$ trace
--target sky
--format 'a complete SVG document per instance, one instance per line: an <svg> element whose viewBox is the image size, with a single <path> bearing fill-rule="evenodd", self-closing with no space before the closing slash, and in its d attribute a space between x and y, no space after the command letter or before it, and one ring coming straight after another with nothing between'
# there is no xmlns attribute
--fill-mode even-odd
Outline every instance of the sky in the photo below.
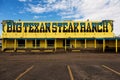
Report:
<svg viewBox="0 0 120 80"><path fill-rule="evenodd" d="M0 0L0 22L2 22L2 20L17 20L21 19L23 21L56 21L73 20L81 20L86 21L87 19L92 20L114 20L114 32L116 36L120 35L120 0ZM2 26L0 23L0 36L2 33Z"/></svg>

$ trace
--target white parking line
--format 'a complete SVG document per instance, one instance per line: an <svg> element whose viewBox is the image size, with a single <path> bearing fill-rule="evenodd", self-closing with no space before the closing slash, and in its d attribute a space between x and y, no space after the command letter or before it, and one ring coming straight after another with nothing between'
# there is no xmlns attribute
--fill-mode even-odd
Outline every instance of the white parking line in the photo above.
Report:
<svg viewBox="0 0 120 80"><path fill-rule="evenodd" d="M116 71L113 69L105 65L103 65L101 66L111 71L120 76L120 72Z"/></svg>
<svg viewBox="0 0 120 80"><path fill-rule="evenodd" d="M68 70L70 77L71 80L75 80L74 79L71 69L69 65L67 65Z"/></svg>
<svg viewBox="0 0 120 80"><path fill-rule="evenodd" d="M23 76L34 67L33 64L32 66L28 68L15 79L16 80L18 80Z"/></svg>

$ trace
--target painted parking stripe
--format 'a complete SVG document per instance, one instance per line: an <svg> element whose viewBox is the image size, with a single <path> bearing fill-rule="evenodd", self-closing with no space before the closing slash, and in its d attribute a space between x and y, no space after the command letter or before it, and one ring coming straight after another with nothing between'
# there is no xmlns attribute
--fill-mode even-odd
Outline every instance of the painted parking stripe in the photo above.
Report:
<svg viewBox="0 0 120 80"><path fill-rule="evenodd" d="M70 78L70 80L74 80L74 79L71 69L69 65L67 65L68 70Z"/></svg>
<svg viewBox="0 0 120 80"><path fill-rule="evenodd" d="M101 66L107 69L120 76L120 72L117 71L105 65L103 65Z"/></svg>
<svg viewBox="0 0 120 80"><path fill-rule="evenodd" d="M34 67L33 64L32 66L28 68L15 79L16 80L18 80L22 77Z"/></svg>

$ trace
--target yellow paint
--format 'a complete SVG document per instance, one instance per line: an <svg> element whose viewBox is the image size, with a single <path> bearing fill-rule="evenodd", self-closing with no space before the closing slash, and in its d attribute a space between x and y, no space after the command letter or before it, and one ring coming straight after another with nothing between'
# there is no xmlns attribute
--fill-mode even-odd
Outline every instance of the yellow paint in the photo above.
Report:
<svg viewBox="0 0 120 80"><path fill-rule="evenodd" d="M63 40L61 39L62 40L58 39L56 41L56 48L63 48Z"/></svg>
<svg viewBox="0 0 120 80"><path fill-rule="evenodd" d="M14 40L5 40L5 44L6 46L4 47L9 48L14 48Z"/></svg>
<svg viewBox="0 0 120 80"><path fill-rule="evenodd" d="M70 80L74 80L74 79L71 69L69 65L67 65L68 71L70 76Z"/></svg>
<svg viewBox="0 0 120 80"><path fill-rule="evenodd" d="M17 52L25 52L25 50L17 50Z"/></svg>
<svg viewBox="0 0 120 80"><path fill-rule="evenodd" d="M40 52L40 50L31 50L31 52Z"/></svg>
<svg viewBox="0 0 120 80"><path fill-rule="evenodd" d="M53 52L53 50L44 50L44 52Z"/></svg>
<svg viewBox="0 0 120 80"><path fill-rule="evenodd" d="M80 47L80 41L76 40L76 48Z"/></svg>
<svg viewBox="0 0 120 80"><path fill-rule="evenodd" d="M96 39L94 39L94 48L96 48Z"/></svg>
<svg viewBox="0 0 120 80"><path fill-rule="evenodd" d="M27 40L27 41L26 45L27 43L26 47L29 48L33 48L32 40Z"/></svg>
<svg viewBox="0 0 120 80"><path fill-rule="evenodd" d="M27 32L23 32L25 31L24 27L24 23L39 23L41 27L41 24L43 23L45 27L45 23L47 23L49 22L35 22L33 21L34 22L28 21L19 21L21 22L17 21L13 21L16 23L22 23L22 32L14 33L16 32L7 32L7 23L4 23L5 27L4 25L4 31L2 31L2 38L59 38L57 37L62 38L70 38L68 37L73 38L92 38L90 37L98 38L109 37L113 37L114 35L112 31L111 33L111 26L109 22L108 25L108 32L66 32L68 33L62 32L64 31L59 32L59 28L58 26L54 26L58 29L56 33L50 32L44 32L46 33L38 32L31 32L33 33L28 32L30 28L31 27L27 27ZM74 25L72 24L76 23L78 23L78 29L79 31L81 27L80 23L84 23L83 22L87 25L85 26L89 26L86 24L90 23L90 28L92 28L92 23L95 22L93 23L103 22L101 21L65 21L61 22L50 22L49 23L54 24L53 23L59 24L57 23L67 23L67 24L71 23L73 27ZM99 25L100 28L98 29L104 29L102 28L104 27ZM69 25L65 27L67 28L65 29L68 29L70 25ZM31 29L35 29L35 26L31 26L34 27ZM50 27L51 31L52 29L52 25ZM63 30L63 26L61 29Z"/></svg>
<svg viewBox="0 0 120 80"><path fill-rule="evenodd" d="M27 69L16 78L15 80L18 80L31 70L34 66L33 65Z"/></svg>
<svg viewBox="0 0 120 80"><path fill-rule="evenodd" d="M86 47L89 48L94 48L94 40L86 40L87 44L86 42Z"/></svg>
<svg viewBox="0 0 120 80"><path fill-rule="evenodd" d="M87 40L85 38L85 45L84 43L86 49L87 47Z"/></svg>
<svg viewBox="0 0 120 80"><path fill-rule="evenodd" d="M65 52L66 50L66 38L65 40Z"/></svg>
<svg viewBox="0 0 120 80"><path fill-rule="evenodd" d="M118 49L119 45L117 44L120 44L120 40L104 40L106 39L100 40L86 40L88 39L82 40L76 40L76 41L72 39L71 41L70 39L70 46L68 47L68 43L66 46L63 46L63 39L55 39L54 42L55 40L54 45L54 47L52 47L56 49L55 50L58 48L64 48L66 51L67 48L72 48L71 47L73 44L73 48L95 48L95 47L98 48L103 48L103 53L105 50L105 48L106 46L111 48L115 48L115 52L117 53L119 48ZM4 50L6 48L14 48L12 49L16 50L16 48L20 48L18 45L18 40L16 39L12 40L14 39L4 40L3 38L2 42L6 43L4 44L2 44L2 50ZM25 48L28 49L26 48L31 48L31 49L36 47L33 47L33 40L25 40ZM40 40L40 47L38 48L47 48L47 41L45 44L45 40ZM36 46L37 48L39 47L37 46ZM75 46L76 44L76 47Z"/></svg>
<svg viewBox="0 0 120 80"><path fill-rule="evenodd" d="M73 48L71 47L75 48L75 40L70 40L70 47Z"/></svg>
<svg viewBox="0 0 120 80"><path fill-rule="evenodd" d="M74 42L75 45L75 49L76 47L76 40L75 38L75 44Z"/></svg>
<svg viewBox="0 0 120 80"><path fill-rule="evenodd" d="M115 44L116 48L116 54L118 51L117 42L117 38L116 40L116 46Z"/></svg>
<svg viewBox="0 0 120 80"><path fill-rule="evenodd" d="M55 45L54 43L55 50L56 52L56 38L54 41Z"/></svg>
<svg viewBox="0 0 120 80"><path fill-rule="evenodd" d="M9 53L10 52L14 52L14 50L8 50L4 51Z"/></svg>
<svg viewBox="0 0 120 80"><path fill-rule="evenodd" d="M105 65L103 65L101 66L107 69L120 76L120 72L116 71L113 69Z"/></svg>
<svg viewBox="0 0 120 80"><path fill-rule="evenodd" d="M2 50L3 52L5 47L4 45L6 44L4 44L3 43L5 43L5 40L3 38L2 43Z"/></svg>
<svg viewBox="0 0 120 80"><path fill-rule="evenodd" d="M14 50L16 50L16 39L14 39Z"/></svg>
<svg viewBox="0 0 120 80"><path fill-rule="evenodd" d="M71 50L74 52L80 52L80 50Z"/></svg>
<svg viewBox="0 0 120 80"><path fill-rule="evenodd" d="M103 39L103 52L105 52L105 47L106 43L105 45L105 39Z"/></svg>
<svg viewBox="0 0 120 80"><path fill-rule="evenodd" d="M47 48L47 40L45 38L45 43L44 47Z"/></svg>
<svg viewBox="0 0 120 80"><path fill-rule="evenodd" d="M2 35L4 36L1 38L26 38L24 37L28 38L32 38L30 37L35 38L59 38L57 37L62 38L69 38L67 37L75 38L79 38L77 37L82 38L90 38L94 36L94 37L98 38L111 37L115 36L111 33L104 33L106 34L100 33L101 34L97 33L94 33L96 34L90 33L89 32L85 34L81 33L77 33L76 35L71 33L67 33L67 35L64 34L66 33L60 33L62 34L56 33L56 35L53 33L40 33L40 35L38 34L37 36L36 33L27 33L21 34L23 33L17 33L17 35L14 34L16 33L6 33L6 36L4 32ZM97 35L102 35L100 36ZM90 34L91 34L91 35L90 36ZM12 35L13 35L13 36L12 37ZM22 35L23 35L23 36L22 37ZM79 36L80 35L82 36ZM111 35L112 35L113 36L111 36Z"/></svg>
<svg viewBox="0 0 120 80"><path fill-rule="evenodd" d="M7 32L10 27L11 26L6 26L9 24L5 23L4 24L4 30L2 32L2 50L6 49L7 48L11 48L15 50L18 48L20 48L18 45L18 40L22 39L21 38L25 40L25 47L21 47L26 49L29 48L37 48L35 49L44 48L50 48L47 44L47 39L54 39L54 47L51 48L55 48L55 52L57 48L64 48L66 52L67 48L98 48L102 49L103 47L103 52L105 51L105 47L115 48L115 52L117 53L120 46L120 40L114 40L116 39L111 40L107 40L107 38L114 38L114 35L112 31L112 26L110 22L108 22L108 32L103 32L103 29L106 30L106 28L102 26L104 25L99 25L98 28L102 30L102 32L98 32L94 30L93 32L90 32L90 29L94 28L93 27L92 23L100 23L103 21L62 21L54 22L56 21L50 22L45 22L27 21L14 21L15 24L20 23L22 23L21 26L12 25L12 27L16 27L14 28L16 31L15 33L14 30L11 31L13 32ZM50 33L48 28L47 30L47 27L44 27L47 31L48 32L29 32L29 30L35 30L35 25L30 26L32 27L31 29L29 25L25 30L24 22L25 23L37 23L39 24L38 28L40 29L42 24L43 24L43 26L47 25L44 23L49 23L51 24L50 27L51 32ZM77 30L78 28L79 32L73 31L73 33L71 29L74 28L75 30L74 23L78 23ZM60 30L60 26L57 25L60 23L65 23L69 24L61 27L61 31L58 31ZM85 23L85 29L88 28L86 31L81 32L80 30L84 30L83 26L81 26L81 23ZM40 43L39 47L37 44L37 40L40 39ZM33 46L33 40L35 40L35 46ZM67 40L69 39L70 40L70 44L68 44ZM99 40L96 40L100 38L102 42L103 40L102 44ZM21 30L21 32L17 32L20 28ZM55 32L52 32L56 29L58 30ZM52 26L55 22L56 25ZM65 44L63 43L64 41L65 39ZM18 30L17 29L17 27L19 27ZM70 29L68 28L73 27ZM27 32L25 32L26 29ZM64 31L66 30L67 32ZM88 39L91 38L93 39ZM35 50L38 51L40 50Z"/></svg>
<svg viewBox="0 0 120 80"><path fill-rule="evenodd" d="M40 40L40 48L45 48L45 40Z"/></svg>
<svg viewBox="0 0 120 80"><path fill-rule="evenodd" d="M76 48L85 48L85 40L76 40Z"/></svg>

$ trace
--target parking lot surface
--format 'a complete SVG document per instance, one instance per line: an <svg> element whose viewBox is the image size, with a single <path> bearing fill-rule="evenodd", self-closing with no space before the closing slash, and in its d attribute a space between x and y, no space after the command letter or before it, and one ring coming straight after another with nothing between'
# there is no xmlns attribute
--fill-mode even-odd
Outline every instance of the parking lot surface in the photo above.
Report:
<svg viewBox="0 0 120 80"><path fill-rule="evenodd" d="M120 63L119 65L120 59L120 54L115 54L117 53L112 54L106 53L97 53L99 54L91 53L83 53L85 54L79 53L67 53L51 54L53 53L47 54L9 54L3 53L1 54L0 55L0 80L120 80Z"/></svg>

